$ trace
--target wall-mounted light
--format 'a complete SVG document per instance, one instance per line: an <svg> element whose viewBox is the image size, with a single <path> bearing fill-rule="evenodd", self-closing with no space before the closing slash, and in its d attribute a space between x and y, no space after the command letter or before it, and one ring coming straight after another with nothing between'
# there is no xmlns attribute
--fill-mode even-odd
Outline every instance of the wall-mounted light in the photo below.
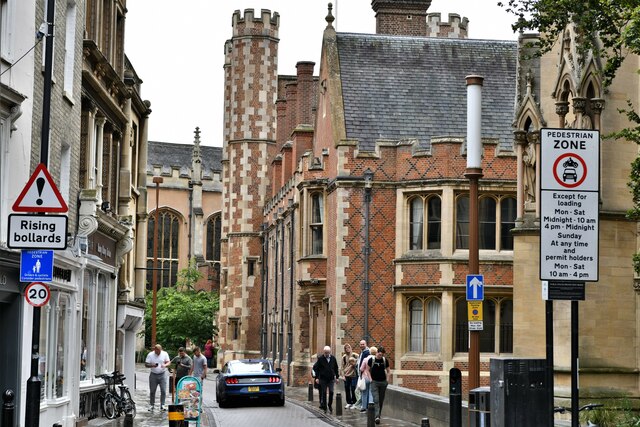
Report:
<svg viewBox="0 0 640 427"><path fill-rule="evenodd" d="M105 212L105 213L109 213L112 212L111 206L109 201L103 201L101 204L101 210Z"/></svg>
<svg viewBox="0 0 640 427"><path fill-rule="evenodd" d="M366 188L370 188L372 183L372 181L374 174L368 167L367 169L364 173L365 186Z"/></svg>

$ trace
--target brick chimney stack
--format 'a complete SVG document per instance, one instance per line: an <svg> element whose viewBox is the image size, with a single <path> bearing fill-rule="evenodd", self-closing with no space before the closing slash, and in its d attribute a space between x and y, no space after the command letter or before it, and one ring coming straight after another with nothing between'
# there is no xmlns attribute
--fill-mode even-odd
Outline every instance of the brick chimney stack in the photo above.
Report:
<svg viewBox="0 0 640 427"><path fill-rule="evenodd" d="M372 7L376 15L376 34L401 35L426 37L428 32L427 29L427 11L431 4L431 0L372 0Z"/></svg>

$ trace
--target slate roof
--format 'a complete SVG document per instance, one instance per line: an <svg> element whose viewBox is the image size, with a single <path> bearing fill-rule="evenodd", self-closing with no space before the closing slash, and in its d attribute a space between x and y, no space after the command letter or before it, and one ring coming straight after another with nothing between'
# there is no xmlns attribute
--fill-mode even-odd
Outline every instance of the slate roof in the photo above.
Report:
<svg viewBox="0 0 640 427"><path fill-rule="evenodd" d="M499 138L500 149L513 150L512 124L515 107L517 43L513 41L431 38L343 33L337 33L337 42L341 74L347 138L359 140L361 149L372 150L377 139L419 139L420 148L429 148L431 138L445 136L466 137L466 94L465 75L476 74L484 76L482 111L482 138Z"/></svg>
<svg viewBox="0 0 640 427"><path fill-rule="evenodd" d="M148 141L148 148L147 171L153 171L153 166L161 166L163 171L170 172L172 168L177 168L183 173L190 174L192 163L193 144L182 144L152 141ZM201 146L202 164L203 178L211 178L214 172L222 173L222 147Z"/></svg>

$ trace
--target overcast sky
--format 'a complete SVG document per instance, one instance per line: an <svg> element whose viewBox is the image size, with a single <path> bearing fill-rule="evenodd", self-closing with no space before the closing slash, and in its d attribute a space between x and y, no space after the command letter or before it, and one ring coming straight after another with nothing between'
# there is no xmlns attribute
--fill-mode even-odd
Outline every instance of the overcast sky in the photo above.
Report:
<svg viewBox="0 0 640 427"><path fill-rule="evenodd" d="M296 74L295 64L299 61L313 61L317 63L314 75L318 73L318 68L322 36L326 21L328 0L184 0L177 2L170 0L130 0L127 5L125 48L127 54L143 83L141 96L151 102L152 113L150 117L149 140L179 143L193 143L193 130L199 125L201 132L201 140L204 145L222 146L222 127L224 42L232 36L231 20L234 10L267 9L280 13L278 74ZM494 39L517 39L510 27L514 18L496 5L498 0L433 0L428 12L440 12L444 22L450 12L469 18L469 38ZM334 25L340 32L375 33L375 19L370 0L333 0L335 20Z"/></svg>

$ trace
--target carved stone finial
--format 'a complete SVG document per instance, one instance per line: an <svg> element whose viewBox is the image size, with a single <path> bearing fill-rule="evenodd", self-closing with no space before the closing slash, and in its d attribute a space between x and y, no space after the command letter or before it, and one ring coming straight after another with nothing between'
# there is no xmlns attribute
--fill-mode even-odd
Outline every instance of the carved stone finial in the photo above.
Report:
<svg viewBox="0 0 640 427"><path fill-rule="evenodd" d="M200 131L199 127L196 127L194 133L195 134L194 141L194 146L192 154L192 158L195 159L200 159L201 155L200 144Z"/></svg>
<svg viewBox="0 0 640 427"><path fill-rule="evenodd" d="M328 3L328 14L325 19L326 19L327 22L329 27L331 27L333 22L334 22L335 18L332 14L332 11L333 7L332 3Z"/></svg>

